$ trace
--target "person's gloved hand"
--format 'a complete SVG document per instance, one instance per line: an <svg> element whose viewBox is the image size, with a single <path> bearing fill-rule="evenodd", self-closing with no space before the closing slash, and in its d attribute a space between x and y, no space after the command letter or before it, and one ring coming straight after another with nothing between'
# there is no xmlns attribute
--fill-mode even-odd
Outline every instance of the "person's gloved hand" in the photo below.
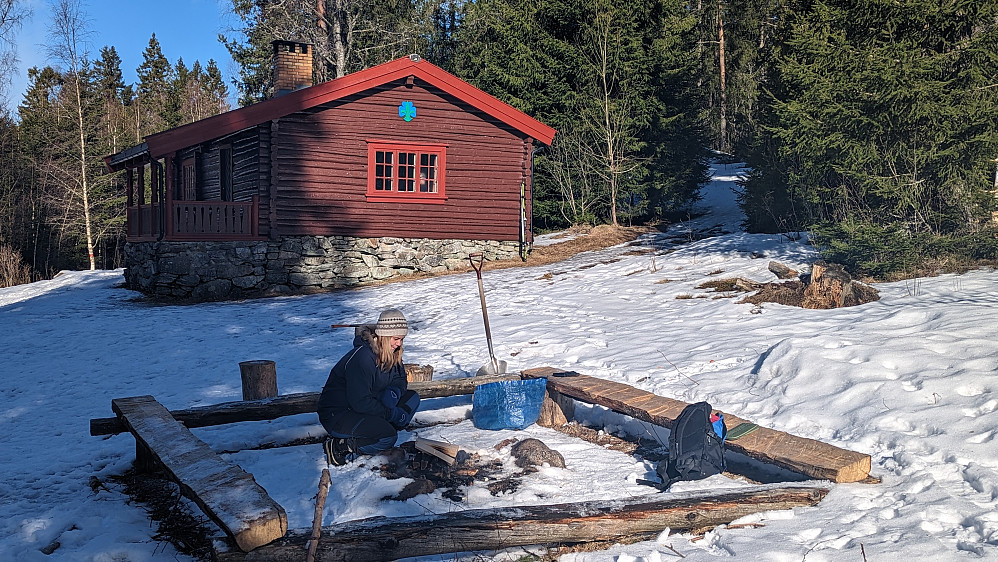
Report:
<svg viewBox="0 0 998 562"><path fill-rule="evenodd" d="M380 398L383 405L387 408L391 409L396 408L401 397L402 392L401 389L394 387L386 387L382 393Z"/></svg>
<svg viewBox="0 0 998 562"><path fill-rule="evenodd" d="M391 414L389 419L390 423L398 429L401 429L407 426L413 417L413 412L403 404L403 406L392 408Z"/></svg>

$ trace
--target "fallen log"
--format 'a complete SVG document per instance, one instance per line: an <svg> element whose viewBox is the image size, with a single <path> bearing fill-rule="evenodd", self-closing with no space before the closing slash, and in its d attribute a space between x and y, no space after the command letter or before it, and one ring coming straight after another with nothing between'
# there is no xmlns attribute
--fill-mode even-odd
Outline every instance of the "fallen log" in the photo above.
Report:
<svg viewBox="0 0 998 562"><path fill-rule="evenodd" d="M799 272L781 263L774 261L770 261L768 265L768 270L776 275L780 280L786 280L796 278L799 276Z"/></svg>
<svg viewBox="0 0 998 562"><path fill-rule="evenodd" d="M253 477L238 466L223 459L172 417L166 409L151 396L112 399L112 407L119 415L136 439L179 486L183 494L192 500L230 536L241 550L248 551L284 536L287 530L287 516L282 506L272 499Z"/></svg>
<svg viewBox="0 0 998 562"><path fill-rule="evenodd" d="M831 480L835 482L858 482L868 478L871 467L871 457L818 441L759 426L755 431L736 440L730 440L725 443L725 448L764 462L777 465L813 478ZM547 367L523 370L524 378L548 377L548 389L578 400L603 406L638 419L669 428L688 403L660 396L625 384ZM724 411L726 426L731 429L749 421Z"/></svg>
<svg viewBox="0 0 998 562"><path fill-rule="evenodd" d="M493 551L512 547L534 545L560 545L604 541L629 543L652 539L667 528L680 532L709 529L753 513L815 505L826 496L828 489L813 487L767 487L747 491L693 495L645 496L631 499L471 510L434 515L391 518L379 517L324 527L318 549L318 558L324 561L378 561L430 555L483 550ZM300 561L305 554L308 532L291 531L283 538L249 553L231 550L215 552L218 562L247 561Z"/></svg>
<svg viewBox="0 0 998 562"><path fill-rule="evenodd" d="M172 416L189 428L211 426L244 421L262 421L276 419L281 417L306 413L313 413L317 411L319 392L289 394L261 400L229 402L180 410L170 410ZM420 381L409 383L408 387L418 393L422 399L471 394L477 385L504 380L520 380L520 374L494 375L432 381ZM118 417L96 418L90 420L90 434L94 436L116 434L127 430Z"/></svg>

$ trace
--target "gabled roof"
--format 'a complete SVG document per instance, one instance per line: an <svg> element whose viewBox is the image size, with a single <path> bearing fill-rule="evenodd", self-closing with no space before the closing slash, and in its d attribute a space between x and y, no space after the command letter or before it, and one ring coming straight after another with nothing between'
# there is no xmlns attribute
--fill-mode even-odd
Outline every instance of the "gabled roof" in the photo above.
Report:
<svg viewBox="0 0 998 562"><path fill-rule="evenodd" d="M224 136L278 118L367 90L412 75L501 121L513 128L547 145L551 144L556 131L550 127L417 56L398 59L272 99L237 109L146 137L146 144L152 157L158 158L179 149Z"/></svg>

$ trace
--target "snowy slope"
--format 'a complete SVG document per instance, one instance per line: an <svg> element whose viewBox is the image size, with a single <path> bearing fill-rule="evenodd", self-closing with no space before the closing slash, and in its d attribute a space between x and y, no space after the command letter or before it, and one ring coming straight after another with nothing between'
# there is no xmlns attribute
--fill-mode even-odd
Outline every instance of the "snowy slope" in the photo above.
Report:
<svg viewBox="0 0 998 562"><path fill-rule="evenodd" d="M719 528L700 538L680 535L599 552L564 555L562 561L678 560L670 545L692 562L725 558L778 561L998 559L998 395L996 391L998 283L992 270L878 285L882 300L858 307L826 311L742 304L696 287L707 280L738 276L761 281L775 280L766 268L771 258L804 269L817 258L812 248L784 237L741 233L732 188L740 167L718 165L703 204L710 214L631 244L582 254L554 265L489 271L483 274L496 354L514 370L548 365L611 379L684 401L702 400L760 424L869 454L882 484L838 484L818 507L745 517L762 527ZM111 416L111 398L150 394L172 410L240 398L239 362L252 359L276 360L281 393L318 391L335 361L350 348L350 334L330 331L329 324L371 321L383 307L400 307L410 320L406 362L434 365L434 379L470 376L488 359L475 275L468 273L330 294L187 306L149 305L121 287L122 271L68 272L52 280L0 290L0 353L7 367L0 398L0 560L186 560L168 545L154 541L155 526L107 477L125 472L135 454L131 436L90 437L88 419ZM471 425L468 398L430 400L417 421L449 421L418 430L419 437L446 440L512 465L507 451L492 448L506 437L539 437L566 457L567 469L547 468L525 478L518 491L496 498L480 487L469 490L466 505L455 505L436 493L403 502L381 501L406 483L381 479L360 463L335 469L323 520L329 523L379 515L412 515L468 508L576 501L656 493L634 480L653 476L654 464L534 426L520 432L481 432ZM291 528L310 526L318 476L325 463L319 445L248 451L248 447L322 433L314 415L277 420L198 429L194 433L251 473L287 511ZM594 408L580 408L581 415L633 434L664 437L665 431ZM703 482L677 484L672 491L747 486L717 475ZM728 232L698 241L695 232ZM90 489L95 475L107 488Z"/></svg>

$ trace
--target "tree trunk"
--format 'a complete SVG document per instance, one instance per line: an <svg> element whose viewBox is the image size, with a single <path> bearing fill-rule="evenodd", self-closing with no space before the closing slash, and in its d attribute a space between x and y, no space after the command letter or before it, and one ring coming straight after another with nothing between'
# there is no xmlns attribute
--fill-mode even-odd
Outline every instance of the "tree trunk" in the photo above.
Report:
<svg viewBox="0 0 998 562"><path fill-rule="evenodd" d="M725 58L725 48L724 29L722 9L722 0L718 0L718 10L717 14L718 22L719 60L720 88L720 110L719 141L720 151L726 153L729 151L727 136L726 79Z"/></svg>
<svg viewBox="0 0 998 562"><path fill-rule="evenodd" d="M349 8L349 2L346 0L336 0L335 5L335 10L332 17L331 47L333 52L336 71L335 77L339 78L346 75L350 46L352 39L352 31L350 23Z"/></svg>

